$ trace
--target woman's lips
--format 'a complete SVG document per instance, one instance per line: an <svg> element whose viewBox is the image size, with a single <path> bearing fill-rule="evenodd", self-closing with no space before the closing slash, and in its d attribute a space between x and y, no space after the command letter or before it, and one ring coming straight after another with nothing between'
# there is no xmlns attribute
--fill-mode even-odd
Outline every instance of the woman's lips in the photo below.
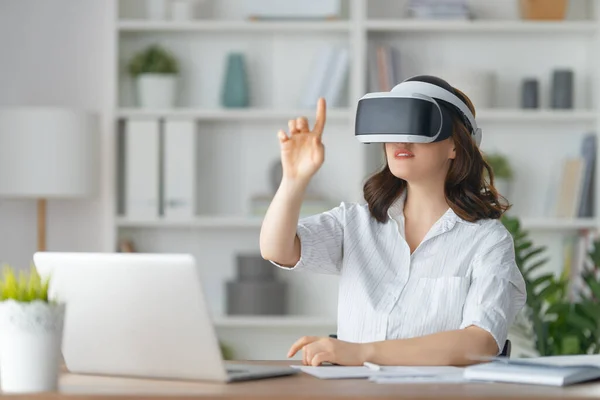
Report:
<svg viewBox="0 0 600 400"><path fill-rule="evenodd" d="M414 154L408 150L406 149L397 149L394 154L396 158L410 158L414 157Z"/></svg>

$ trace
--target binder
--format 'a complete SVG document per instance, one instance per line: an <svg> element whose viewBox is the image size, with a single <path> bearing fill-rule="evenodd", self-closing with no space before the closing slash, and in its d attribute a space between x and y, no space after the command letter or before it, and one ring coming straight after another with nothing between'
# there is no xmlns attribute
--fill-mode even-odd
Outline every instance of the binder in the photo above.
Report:
<svg viewBox="0 0 600 400"><path fill-rule="evenodd" d="M189 219L195 215L196 172L196 141L195 122L191 120L170 120L166 119L164 126L163 179L163 207L165 219Z"/></svg>
<svg viewBox="0 0 600 400"><path fill-rule="evenodd" d="M125 214L127 218L138 220L149 220L156 219L159 215L159 121L151 119L129 119L125 124L125 184L124 188L125 206Z"/></svg>

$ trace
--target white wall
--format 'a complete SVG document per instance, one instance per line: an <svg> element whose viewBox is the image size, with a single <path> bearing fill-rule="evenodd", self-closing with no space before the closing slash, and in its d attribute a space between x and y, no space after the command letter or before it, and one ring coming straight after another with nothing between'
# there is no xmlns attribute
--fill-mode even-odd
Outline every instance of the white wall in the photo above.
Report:
<svg viewBox="0 0 600 400"><path fill-rule="evenodd" d="M107 112L111 93L111 86L106 84L106 77L111 75L110 55L112 51L111 26L114 7L111 2L100 0L73 1L69 0L38 1L32 0L3 0L0 4L0 48L2 52L0 70L0 106L25 105L48 105L78 107L101 113L102 117L103 156L110 143ZM48 250L100 251L110 247L113 243L107 243L106 229L110 229L110 210L101 203L109 204L112 195L107 184L108 163L103 162L102 170L104 174L100 194L97 198L85 201L49 201L48 206L48 221L47 242ZM28 266L36 246L36 206L33 200L0 200L0 260L20 266Z"/></svg>

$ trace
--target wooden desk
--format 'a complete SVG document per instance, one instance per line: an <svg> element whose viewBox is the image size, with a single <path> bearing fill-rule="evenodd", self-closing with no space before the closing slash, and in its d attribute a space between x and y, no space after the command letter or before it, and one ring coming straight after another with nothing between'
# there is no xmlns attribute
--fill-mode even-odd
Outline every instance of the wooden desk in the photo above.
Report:
<svg viewBox="0 0 600 400"><path fill-rule="evenodd" d="M246 399L283 398L287 400L301 399L330 399L334 398L367 399L384 397L404 399L423 398L439 398L451 400L466 399L521 399L576 398L589 397L600 398L600 383L591 383L562 388L542 386L486 383L452 384L378 384L365 380L321 380L303 373L294 376L226 384L170 381L76 375L65 373L61 378L60 392L27 396L27 398L44 400L55 399L84 400L139 400L143 399L162 400L180 397L188 400L214 398L229 399L237 398ZM291 362L262 362L271 365L289 365ZM2 398L11 398L5 394Z"/></svg>

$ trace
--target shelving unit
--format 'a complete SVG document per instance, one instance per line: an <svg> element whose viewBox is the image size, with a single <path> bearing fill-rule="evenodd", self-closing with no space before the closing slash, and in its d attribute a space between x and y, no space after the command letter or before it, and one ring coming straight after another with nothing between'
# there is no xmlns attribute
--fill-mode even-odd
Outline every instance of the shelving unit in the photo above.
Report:
<svg viewBox="0 0 600 400"><path fill-rule="evenodd" d="M143 20L142 2L135 0L116 0L120 6L120 17L115 23L116 90L113 107L116 133L122 133L122 126L128 119L193 120L198 131L198 215L191 219L173 220L158 218L140 220L128 216L118 209L111 226L116 239L132 239L139 251L192 253L196 258L217 331L245 358L263 357L267 354L280 354L283 359L289 345L301 334L334 334L337 304L337 278L284 272L278 275L290 285L289 315L278 317L232 317L224 315L225 281L235 276L235 254L257 252L261 219L247 213L249 197L272 192L268 170L280 154L275 132L287 128L287 119L305 115L313 122L314 111L297 106L311 75L315 58L323 44L345 45L350 49L351 60L344 106L327 110L327 126L323 138L326 149L326 162L314 180L313 191L326 195L333 203L361 201L363 180L380 166L381 146L359 144L352 136L356 101L368 90L368 49L378 42L393 45L400 52L400 76L404 78L434 68L474 68L494 70L497 79L494 107L477 107L477 119L484 132L482 150L508 153L516 171L512 213L521 217L522 226L531 232L537 244L548 245L550 258L560 263L563 238L600 227L599 219L560 219L547 217L552 185L559 181L558 167L563 157L578 154L582 135L600 129L600 82L598 5L589 0L572 0L568 21L538 22L520 20L516 12L516 0L478 0L472 3L481 17L473 21L416 21L402 15L405 0L343 0L344 15L337 21L246 21L240 11L241 0L214 0L215 12L192 22ZM135 105L133 83L126 73L125 64L133 54L151 43L159 43L171 49L182 64L181 104L175 109L140 109ZM253 104L248 109L225 109L219 105L225 57L229 51L240 51L247 55ZM553 110L548 107L550 72L559 66L575 70L575 107L571 110ZM542 108L535 110L519 109L520 81L528 76L540 79ZM600 199L600 178L596 166L595 195ZM560 267L553 263L548 268L555 271Z"/></svg>

